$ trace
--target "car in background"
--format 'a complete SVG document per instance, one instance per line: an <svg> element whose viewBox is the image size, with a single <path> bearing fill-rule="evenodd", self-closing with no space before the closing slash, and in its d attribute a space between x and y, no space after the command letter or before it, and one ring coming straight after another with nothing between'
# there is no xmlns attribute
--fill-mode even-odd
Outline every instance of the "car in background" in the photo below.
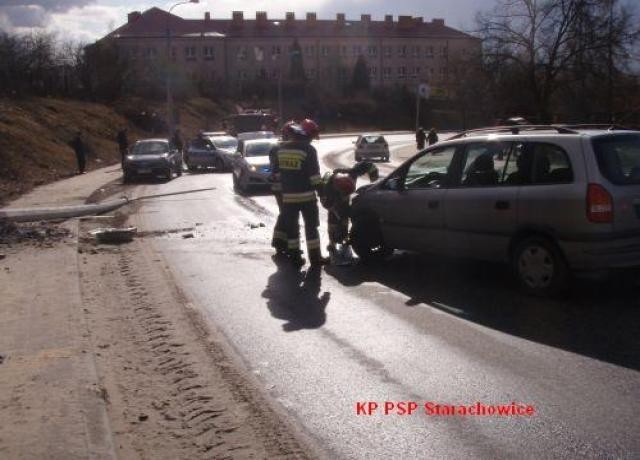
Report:
<svg viewBox="0 0 640 460"><path fill-rule="evenodd" d="M275 138L269 139L256 139L240 142L236 161L233 168L233 180L234 188L244 193L249 192L251 188L269 185L269 177L271 173L269 154L272 149L279 141Z"/></svg>
<svg viewBox="0 0 640 460"><path fill-rule="evenodd" d="M277 137L273 131L252 131L250 132L244 132L237 135L238 142L255 139L271 139Z"/></svg>
<svg viewBox="0 0 640 460"><path fill-rule="evenodd" d="M156 177L160 176L170 180L174 173L178 176L182 176L182 157L180 152L166 139L158 138L152 139L139 140L133 144L125 158L123 165L123 176L124 182L130 182L133 178L141 176Z"/></svg>
<svg viewBox="0 0 640 460"><path fill-rule="evenodd" d="M196 138L190 141L184 153L184 161L187 167L191 172L200 169L214 168L218 171L228 171L232 169L238 142L236 138L228 135L209 135L209 133L203 133Z"/></svg>
<svg viewBox="0 0 640 460"><path fill-rule="evenodd" d="M363 261L382 259L395 249L434 253L442 255L509 263L523 290L529 294L543 296L556 294L564 290L572 274L583 272L601 275L616 269L637 269L640 265L640 132L611 127L599 129L551 125L547 126L514 126L470 131L421 151L382 180L370 186L361 188L353 201L351 237L354 249Z"/></svg>
<svg viewBox="0 0 640 460"><path fill-rule="evenodd" d="M389 161L390 157L389 145L383 135L375 134L361 134L354 143L355 147L354 153L355 159L358 162L364 159L380 159L383 161Z"/></svg>

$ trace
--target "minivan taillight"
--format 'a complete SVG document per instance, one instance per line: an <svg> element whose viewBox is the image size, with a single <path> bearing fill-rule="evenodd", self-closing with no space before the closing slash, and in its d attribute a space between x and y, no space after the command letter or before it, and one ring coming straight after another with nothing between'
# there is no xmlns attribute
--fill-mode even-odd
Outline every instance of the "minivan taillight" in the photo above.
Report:
<svg viewBox="0 0 640 460"><path fill-rule="evenodd" d="M613 222L613 200L611 195L601 184L588 184L587 197L587 216L589 221L596 223L609 223Z"/></svg>

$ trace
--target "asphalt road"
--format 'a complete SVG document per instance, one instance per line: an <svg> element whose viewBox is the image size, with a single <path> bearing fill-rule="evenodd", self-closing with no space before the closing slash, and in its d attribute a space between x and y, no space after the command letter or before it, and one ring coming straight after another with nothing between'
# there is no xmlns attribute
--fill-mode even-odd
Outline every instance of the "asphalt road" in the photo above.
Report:
<svg viewBox="0 0 640 460"><path fill-rule="evenodd" d="M277 211L275 200L267 193L244 197L233 192L230 173L186 174L167 183L137 185L133 189L136 195L170 194L202 189L206 191L165 196L142 201L134 217L143 230L153 231L152 245L166 262L183 291L223 334L263 387L333 458L566 458L638 458L640 454L640 300L639 289L623 278L609 283L577 282L569 299L561 301L526 298L518 292L505 267L408 254L396 254L384 267L328 267L319 274L299 272L273 264L269 242ZM357 415L356 403L367 401L408 401L466 405L519 403L534 406L533 417L429 416L422 411L409 415L388 414ZM324 169L353 163L351 138L322 139L317 144ZM398 163L398 148L412 142L412 136L391 136L392 162ZM392 167L381 165L384 175ZM326 224L321 233L326 244ZM194 238L182 238L189 231Z"/></svg>

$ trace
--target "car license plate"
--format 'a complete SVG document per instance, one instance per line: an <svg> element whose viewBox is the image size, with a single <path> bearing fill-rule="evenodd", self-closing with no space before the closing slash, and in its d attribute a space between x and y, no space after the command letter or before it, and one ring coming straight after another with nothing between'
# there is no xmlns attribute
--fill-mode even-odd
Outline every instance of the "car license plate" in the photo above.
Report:
<svg viewBox="0 0 640 460"><path fill-rule="evenodd" d="M136 171L140 174L150 174L152 172L151 168L140 168Z"/></svg>

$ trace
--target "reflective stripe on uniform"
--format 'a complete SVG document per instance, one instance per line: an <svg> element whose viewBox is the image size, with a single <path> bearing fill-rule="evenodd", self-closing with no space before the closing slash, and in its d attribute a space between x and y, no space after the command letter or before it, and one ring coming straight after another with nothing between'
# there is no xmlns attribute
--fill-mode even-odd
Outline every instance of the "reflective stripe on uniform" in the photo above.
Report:
<svg viewBox="0 0 640 460"><path fill-rule="evenodd" d="M283 193L282 195L283 203L301 203L309 201L314 201L316 198L315 191L308 191L310 192L294 193Z"/></svg>
<svg viewBox="0 0 640 460"><path fill-rule="evenodd" d="M312 175L314 176L310 176L310 182L312 186L316 186L320 184L322 181L322 179L320 175Z"/></svg>
<svg viewBox="0 0 640 460"><path fill-rule="evenodd" d="M321 248L320 247L320 240L318 239L313 239L311 240L307 240L307 246L308 250L317 249Z"/></svg>
<svg viewBox="0 0 640 460"><path fill-rule="evenodd" d="M300 244L298 239L291 239L287 241L287 245L288 249L299 249Z"/></svg>

